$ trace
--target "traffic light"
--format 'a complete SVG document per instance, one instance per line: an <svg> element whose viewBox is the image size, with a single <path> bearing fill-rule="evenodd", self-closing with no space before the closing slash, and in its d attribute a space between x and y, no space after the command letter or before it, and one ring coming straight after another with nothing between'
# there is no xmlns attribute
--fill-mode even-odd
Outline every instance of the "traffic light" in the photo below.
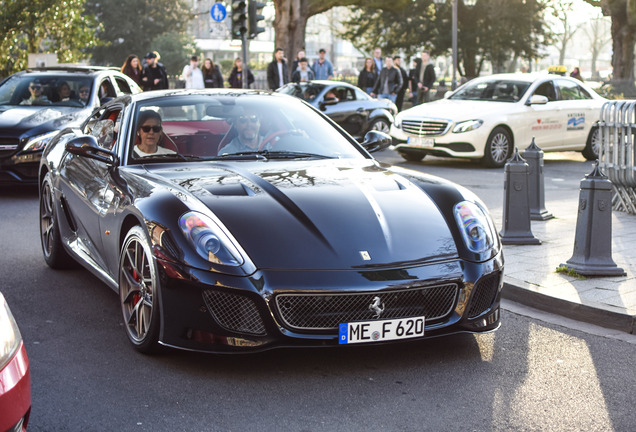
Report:
<svg viewBox="0 0 636 432"><path fill-rule="evenodd" d="M247 1L241 0L232 1L231 12L231 29L232 37L240 39L242 35L247 33Z"/></svg>
<svg viewBox="0 0 636 432"><path fill-rule="evenodd" d="M253 0L249 0L248 9L248 23L249 21L248 30L248 35L250 39L254 38L260 33L264 32L266 30L262 27L259 27L259 21L263 20L264 16L262 15L262 11L265 6L265 3Z"/></svg>

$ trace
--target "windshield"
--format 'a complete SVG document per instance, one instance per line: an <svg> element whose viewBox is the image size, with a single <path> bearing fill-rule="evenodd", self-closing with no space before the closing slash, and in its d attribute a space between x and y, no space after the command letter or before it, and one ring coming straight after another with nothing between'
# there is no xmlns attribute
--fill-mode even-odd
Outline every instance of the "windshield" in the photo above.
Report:
<svg viewBox="0 0 636 432"><path fill-rule="evenodd" d="M488 81L479 81L469 82L462 87L457 92L450 96L450 99L461 100L475 100L484 101L507 102L515 102L519 100L530 86L529 82L509 80L492 80Z"/></svg>
<svg viewBox="0 0 636 432"><path fill-rule="evenodd" d="M29 73L9 77L0 87L0 105L44 106L53 105L69 106L81 108L87 105L91 89L91 80L85 77L62 75Z"/></svg>
<svg viewBox="0 0 636 432"><path fill-rule="evenodd" d="M297 84L288 84L279 89L278 92L294 96L309 102L313 101L324 89L326 86L321 84L311 83L299 83Z"/></svg>
<svg viewBox="0 0 636 432"><path fill-rule="evenodd" d="M158 160L193 160L212 159L235 160L311 158L344 158L363 157L361 150L319 114L295 98L265 94L238 94L220 95L193 95L162 97L136 104L130 156L133 162L144 162L152 158Z"/></svg>

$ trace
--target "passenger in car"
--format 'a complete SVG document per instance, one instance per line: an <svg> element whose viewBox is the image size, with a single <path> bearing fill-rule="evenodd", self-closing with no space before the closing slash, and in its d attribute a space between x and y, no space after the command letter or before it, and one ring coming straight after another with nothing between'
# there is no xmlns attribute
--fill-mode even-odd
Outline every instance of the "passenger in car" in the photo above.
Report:
<svg viewBox="0 0 636 432"><path fill-rule="evenodd" d="M58 84L58 89L59 101L69 101L71 98L71 93L72 93L71 89L69 85L66 81L63 81Z"/></svg>
<svg viewBox="0 0 636 432"><path fill-rule="evenodd" d="M146 157L164 154L176 154L175 151L158 145L162 135L162 120L160 115L156 111L150 110L140 112L138 120L139 126L137 132L136 142L133 149L133 157Z"/></svg>

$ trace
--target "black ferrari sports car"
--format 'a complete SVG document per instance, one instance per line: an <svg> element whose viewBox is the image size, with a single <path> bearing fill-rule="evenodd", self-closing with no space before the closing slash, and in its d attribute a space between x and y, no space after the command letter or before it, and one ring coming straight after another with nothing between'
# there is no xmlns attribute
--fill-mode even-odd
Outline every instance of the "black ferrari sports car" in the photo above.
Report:
<svg viewBox="0 0 636 432"><path fill-rule="evenodd" d="M396 105L388 99L380 99L372 98L359 88L348 83L328 80L318 80L310 82L288 83L275 91L295 96L304 100L322 111L350 134L358 141L362 141L366 133L373 130L389 133L397 111Z"/></svg>
<svg viewBox="0 0 636 432"><path fill-rule="evenodd" d="M40 226L44 260L55 269L79 262L118 293L129 341L141 352L153 351L159 345L210 352L250 351L288 346L318 346L397 342L461 332L486 332L499 328L503 262L501 243L485 205L470 191L443 179L379 163L368 152L391 142L386 134L372 130L361 145L317 109L294 97L250 90L169 90L122 96L95 110L79 129L63 129L45 149L40 166Z"/></svg>

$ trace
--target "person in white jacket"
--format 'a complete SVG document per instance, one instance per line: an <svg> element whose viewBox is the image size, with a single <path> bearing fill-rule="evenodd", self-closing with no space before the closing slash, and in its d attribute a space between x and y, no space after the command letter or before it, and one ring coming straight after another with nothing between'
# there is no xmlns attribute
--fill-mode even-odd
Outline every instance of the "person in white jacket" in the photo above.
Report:
<svg viewBox="0 0 636 432"><path fill-rule="evenodd" d="M198 66L198 58L195 54L190 58L190 63L184 67L181 79L185 81L185 88L200 89L204 88L204 82L203 75L201 70Z"/></svg>

